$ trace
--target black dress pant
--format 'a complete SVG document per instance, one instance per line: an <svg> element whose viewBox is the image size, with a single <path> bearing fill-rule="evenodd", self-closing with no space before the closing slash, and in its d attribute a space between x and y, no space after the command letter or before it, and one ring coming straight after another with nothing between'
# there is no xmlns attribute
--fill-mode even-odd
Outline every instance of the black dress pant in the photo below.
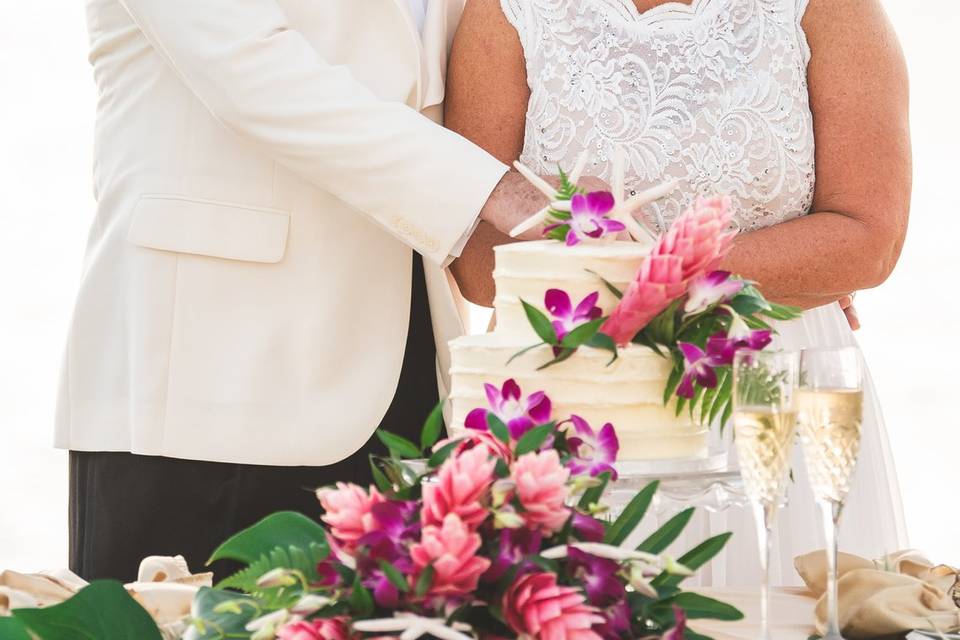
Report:
<svg viewBox="0 0 960 640"><path fill-rule="evenodd" d="M374 436L358 453L336 464L322 467L280 467L196 461L137 455L121 452L70 452L70 569L87 580L103 579L134 580L141 560L148 555L184 555L193 572L200 572L213 550L229 536L276 511L295 510L317 519L321 511L314 492L315 488L341 480L365 485L371 483L368 454L384 450ZM420 426L438 400L435 363L436 354L421 257L414 254L413 281L410 326L399 386L380 427L417 441ZM218 580L238 568L230 563L216 563L213 568Z"/></svg>

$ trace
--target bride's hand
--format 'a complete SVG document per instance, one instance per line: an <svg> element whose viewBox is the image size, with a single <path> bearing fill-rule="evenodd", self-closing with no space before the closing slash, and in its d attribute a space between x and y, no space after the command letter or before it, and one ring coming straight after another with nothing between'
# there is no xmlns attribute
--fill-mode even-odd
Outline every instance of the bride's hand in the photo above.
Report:
<svg viewBox="0 0 960 640"><path fill-rule="evenodd" d="M856 331L861 327L860 322L854 303L855 293L852 293L841 298L839 301L840 306L843 311L852 330Z"/></svg>
<svg viewBox="0 0 960 640"><path fill-rule="evenodd" d="M503 234L507 234L515 227L548 205L548 198L516 171L509 171L494 190L481 212L481 219L489 223ZM600 191L609 190L609 185L601 179L586 175L578 181L578 186L588 191ZM525 240L539 239L543 224L537 224L516 239ZM544 180L553 185L558 185L558 179L554 176L543 176Z"/></svg>

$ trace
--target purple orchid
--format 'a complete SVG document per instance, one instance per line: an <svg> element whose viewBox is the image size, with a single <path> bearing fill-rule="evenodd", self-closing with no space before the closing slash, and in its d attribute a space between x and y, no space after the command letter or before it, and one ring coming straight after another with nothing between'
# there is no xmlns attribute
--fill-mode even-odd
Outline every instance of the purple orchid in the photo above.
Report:
<svg viewBox="0 0 960 640"><path fill-rule="evenodd" d="M606 533L605 527L601 521L595 518L575 510L572 521L572 529L578 539L585 542L602 542Z"/></svg>
<svg viewBox="0 0 960 640"><path fill-rule="evenodd" d="M616 460L619 449L619 443L613 424L607 423L596 433L586 421L578 415L572 415L570 421L573 426L573 433L566 439L572 455L567 465L573 476L588 472L591 477L595 477L605 472L610 472L613 480L617 480L617 473L612 464Z"/></svg>
<svg viewBox="0 0 960 640"><path fill-rule="evenodd" d="M604 621L602 624L592 627L600 636L606 640L620 640L625 637L630 637L632 617L630 607L626 599L624 599L601 611Z"/></svg>
<svg viewBox="0 0 960 640"><path fill-rule="evenodd" d="M574 308L568 293L558 289L548 289L545 295L544 302L546 308L553 318L552 324L558 340L562 341L569 332L582 325L602 317L602 309L596 305L599 298L599 292L593 292L587 296Z"/></svg>
<svg viewBox="0 0 960 640"><path fill-rule="evenodd" d="M389 500L372 506L371 512L379 527L361 537L358 545L366 551L357 560L357 569L361 576L363 585L372 590L375 601L382 607L393 608L399 605L400 592L379 566L381 561L387 562L406 575L411 573L414 568L409 555L409 545L419 539L421 527L417 502Z"/></svg>
<svg viewBox="0 0 960 640"><path fill-rule="evenodd" d="M712 355L721 366L732 364L736 352L742 349L748 349L754 351L760 351L770 344L772 340L772 331L764 329L760 330L750 330L745 334L738 337L720 332L707 339L707 352Z"/></svg>
<svg viewBox="0 0 960 640"><path fill-rule="evenodd" d="M679 341L678 346L685 358L685 371L676 392L678 396L689 399L695 396L694 381L702 387L707 388L716 388L717 380L716 368L724 365L723 355L715 352L706 352L695 344Z"/></svg>
<svg viewBox="0 0 960 640"><path fill-rule="evenodd" d="M567 567L571 575L578 583L583 585L588 602L594 606L604 608L626 598L626 589L619 575L621 567L619 563L613 560L592 555L572 547L568 547Z"/></svg>
<svg viewBox="0 0 960 640"><path fill-rule="evenodd" d="M497 550L497 554L488 570L484 574L481 579L485 582L495 582L507 573L513 567L519 565L518 574L536 566L526 558L539 553L542 541L542 532L522 527L514 529L502 529L500 533L500 540Z"/></svg>
<svg viewBox="0 0 960 640"><path fill-rule="evenodd" d="M673 607L675 619L675 627L668 631L662 636L661 640L682 640L685 638L686 624L687 620L686 613L683 609L675 605Z"/></svg>
<svg viewBox="0 0 960 640"><path fill-rule="evenodd" d="M609 233L616 233L625 230L625 225L619 221L608 218L615 205L615 198L610 192L598 191L587 194L578 193L574 195L570 203L570 219L561 224L550 225L543 231L547 232L567 224L569 228L565 239L567 246L573 246L587 239L598 239Z"/></svg>
<svg viewBox="0 0 960 640"><path fill-rule="evenodd" d="M727 271L714 271L697 278L691 282L688 291L688 299L684 307L685 313L693 315L705 311L713 305L725 302L729 300L742 290L744 284L742 280L731 278L731 273Z"/></svg>
<svg viewBox="0 0 960 640"><path fill-rule="evenodd" d="M465 419L465 428L481 431L488 431L488 414L492 413L507 425L511 439L518 440L528 431L536 426L548 423L551 417L552 407L550 399L541 391L532 393L524 400L520 387L513 378L504 382L501 390L489 383L484 385L490 409L478 408L471 411Z"/></svg>
<svg viewBox="0 0 960 640"><path fill-rule="evenodd" d="M331 588L339 586L342 578L331 560L327 559L317 563L316 570L319 579L314 583L319 587L324 588Z"/></svg>

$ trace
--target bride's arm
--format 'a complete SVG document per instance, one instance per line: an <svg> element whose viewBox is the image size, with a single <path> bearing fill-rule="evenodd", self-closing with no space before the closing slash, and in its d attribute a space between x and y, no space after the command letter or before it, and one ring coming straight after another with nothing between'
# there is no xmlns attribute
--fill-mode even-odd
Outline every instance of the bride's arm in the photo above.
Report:
<svg viewBox="0 0 960 640"><path fill-rule="evenodd" d="M816 188L811 215L739 237L723 268L758 281L766 295L776 300L809 308L836 301L850 292L879 286L890 274L899 257L907 226L911 189L911 154L908 117L908 85L904 58L894 32L878 0L811 0L803 23L812 52L808 75L816 143Z"/></svg>
<svg viewBox="0 0 960 640"><path fill-rule="evenodd" d="M522 47L517 34L503 14L498 0L468 0L453 45L448 71L445 101L445 126L461 134L507 165L519 157L523 147L525 113L529 96ZM482 221L451 268L462 293L471 302L491 307L494 294L492 274L493 266L493 247L513 240Z"/></svg>

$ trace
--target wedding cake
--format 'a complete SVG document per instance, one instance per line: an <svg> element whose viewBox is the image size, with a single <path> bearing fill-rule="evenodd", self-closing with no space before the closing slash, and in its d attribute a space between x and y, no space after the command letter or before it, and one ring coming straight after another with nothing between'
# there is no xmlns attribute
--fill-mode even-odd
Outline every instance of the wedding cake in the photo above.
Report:
<svg viewBox="0 0 960 640"><path fill-rule="evenodd" d="M525 392L543 391L549 396L556 416L578 415L596 428L612 422L619 439L621 461L706 457L709 429L698 424L684 411L677 417L673 401L665 406L663 397L672 366L671 361L642 345L620 347L615 361L609 351L588 347L579 348L569 359L541 368L556 357L550 345L543 345L518 354L540 340L528 320L521 300L545 313L545 294L550 289L563 290L574 305L595 293L603 316L609 315L619 300L603 281L624 292L652 248L648 242L591 242L571 246L552 240L507 244L496 248L495 296L496 328L492 333L461 337L451 342L451 371L452 433L463 433L468 412L485 404L484 383L497 384L513 378Z"/></svg>

